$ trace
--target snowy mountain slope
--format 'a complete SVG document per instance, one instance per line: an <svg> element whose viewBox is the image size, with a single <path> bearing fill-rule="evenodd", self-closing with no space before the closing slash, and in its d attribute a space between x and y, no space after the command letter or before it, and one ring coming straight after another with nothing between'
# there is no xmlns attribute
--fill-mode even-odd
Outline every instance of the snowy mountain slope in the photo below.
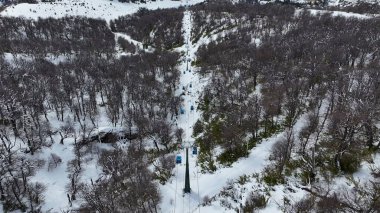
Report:
<svg viewBox="0 0 380 213"><path fill-rule="evenodd" d="M280 0L276 2L287 2L299 4L314 4L320 2L325 2L326 5L331 6L343 6L354 5L360 3L365 3L376 4L379 2L376 0L323 0L289 0ZM275 0L258 0L261 2L275 2Z"/></svg>
<svg viewBox="0 0 380 213"><path fill-rule="evenodd" d="M229 168L219 168L214 174L201 174L197 162L197 155L190 155L190 178L192 190L191 195L183 195L182 190L184 186L185 168L184 164L177 165L174 170L175 176L171 178L166 185L159 185L162 195L161 212L234 212L234 210L226 208L223 203L222 192L231 180L240 192L241 198L233 204L233 208L239 208L239 203L244 203L248 195L249 190L258 188L263 191L267 190L254 177L255 173L261 173L269 161L268 159L272 146L279 138L284 137L283 131L263 141L255 147L247 158L240 159ZM184 141L192 141L192 129L195 123L200 116L200 112L196 110L199 96L207 82L208 78L202 78L195 73L189 62L194 59L198 47L209 42L214 39L215 34L209 38L202 37L195 45L190 42L192 24L191 13L186 10L183 22L183 35L186 41L184 46L176 49L185 53L180 69L181 74L177 92L178 97L184 91L183 102L184 114L179 116L176 124L185 131L184 136ZM124 4L113 2L108 6L106 1L97 0L90 3L79 5L64 0L67 4L49 4L41 3L33 9L27 9L32 5L23 4L10 8L3 12L7 16L15 16L24 15L29 18L46 17L59 17L67 15L82 15L95 18L104 18L108 21L118 15L128 14L138 10L141 5ZM51 153L56 153L63 157L61 166L50 172L46 172L46 166L39 171L32 180L44 182L47 187L44 211L57 212L69 209L69 204L65 198L66 193L65 186L70 183L64 165L74 158L72 147L73 141L69 139L65 141L66 147L56 143L52 147L44 149L41 155L44 159L48 159ZM297 181L293 180L287 185L279 185L270 189L268 205L262 212L282 212L278 205L284 202L285 197L293 201L298 201L305 195L305 191L301 190L297 185ZM82 181L88 183L99 176L100 172L95 159L88 160ZM359 172L355 173L354 177L361 178L370 176L370 164L363 164ZM333 13L336 15L350 17L369 18L363 15L343 13ZM165 7L177 6L185 3L185 1L174 3L167 1L161 1ZM133 40L128 35L116 34L141 47L141 42ZM98 128L106 128L113 125L104 118ZM237 180L244 175L250 176L248 182L240 184ZM295 124L296 133L304 124L302 118ZM346 184L347 178L336 179L337 185ZM201 206L207 197L213 199L208 206ZM181 155L184 162L185 158L185 150L180 150L177 154ZM157 8L163 6L151 3L147 8ZM74 207L78 207L81 201L74 202ZM54 9L54 5L59 7L58 12ZM100 115L105 116L106 112L102 111ZM67 10L71 7L77 8L73 10ZM320 13L313 10L313 14ZM48 196L52 193L56 196ZM115 10L115 15L111 12ZM54 117L49 119L54 121ZM190 109L193 105L194 110Z"/></svg>
<svg viewBox="0 0 380 213"><path fill-rule="evenodd" d="M150 2L145 4L123 3L117 1L101 0L61 0L63 1L49 2L41 2L37 4L28 4L24 3L10 6L0 13L2 16L21 16L34 19L52 17L57 18L67 16L84 16L92 18L100 18L110 20L125 15L135 13L141 7L149 9L170 8L178 7L184 5L185 1L159 0L154 2ZM190 0L188 4L195 4L205 1L203 0Z"/></svg>
<svg viewBox="0 0 380 213"><path fill-rule="evenodd" d="M241 177L247 176L248 177L256 173L259 175L267 164L272 145L280 138L285 136L281 133L264 141L256 147L248 157L240 160L234 164L229 168L220 168L214 173L201 173L198 164L198 156L191 153L191 146L189 152L190 181L192 193L188 194L183 193L185 182L185 165L186 153L185 149L180 150L176 153L182 157L182 164L177 164L173 176L169 182L161 186L161 191L164 196L161 206L161 212L168 212L172 213L179 212L205 212L209 213L230 212L236 212L221 204L224 198L220 195L229 182L238 180ZM197 68L190 65L190 61L195 59L195 54L201 44L207 44L217 38L217 34L210 37L202 37L195 43L190 42L191 38L192 20L190 11L186 11L184 16L183 25L184 38L187 41L185 45L179 49L185 52L183 63L181 65L181 75L178 94L184 91L183 102L184 114L180 115L177 122L178 126L184 129L184 144L192 144L194 140L191 136L193 127L195 123L201 116L199 111L189 109L192 106L197 109L200 94L208 82L207 78L202 77L197 73L193 71ZM285 193L285 187L277 187L272 193L272 198L270 199L267 208L262 212L281 212L278 205L282 200ZM260 188L260 183L252 178L247 178L250 180L241 186L241 198L238 202L244 203L247 196L251 189ZM304 191L299 189L286 195L293 198L298 200L304 196ZM301 120L296 126L300 129L303 124ZM209 199L214 200L208 204L204 203ZM234 208L240 209L239 205Z"/></svg>
<svg viewBox="0 0 380 213"><path fill-rule="evenodd" d="M179 208L183 211L190 212L192 208L194 213L198 211L206 212L236 212L232 209L224 201L222 194L225 185L229 189L229 180L235 181L233 185L238 185L236 180L243 175L250 175L250 172L256 172L261 173L264 167L263 164L268 163L269 151L275 141L285 135L282 133L264 141L254 149L248 158L239 160L229 168L218 168L215 174L198 174L198 167L193 167L194 175L192 178L194 190L200 186L200 190L194 192L193 197L184 196L183 200L184 204ZM286 202L298 202L309 194L305 192L312 186L303 187L299 180L289 180L287 184L270 187L270 197L267 208L259 212L283 212L282 206L286 206ZM176 200L175 195L182 193L177 187L179 181L183 188L184 169L184 165L177 166L176 175L172 182L165 186L164 194L173 195L172 199ZM241 200L236 201L232 200L233 204L232 208L236 209L240 208L238 204L244 203L247 196L245 189L249 188L256 189L261 187L260 183L252 178L248 184L242 184L242 187L237 187L237 190L244 191L237 194L242 196ZM352 175L359 181L365 181L372 175L369 167L377 165L374 163L368 163L364 162L359 171ZM340 187L352 189L353 185L349 177L339 177L333 180L333 193L338 192ZM340 16L350 18L367 19L373 17L369 15L364 15L342 12L332 12L332 16ZM301 115L296 124L294 131L298 134L300 130L305 124L304 120ZM165 208L173 210L170 212L175 212L176 204L165 199ZM210 205L203 206L199 206L205 200L211 199ZM313 15L317 15L322 11L310 10ZM373 155L375 163L378 159L378 154ZM321 187L328 184L322 181ZM191 157L190 164L194 161L194 157ZM173 194L173 189L179 192ZM355 196L353 192L348 196ZM201 198L202 202L195 200ZM180 155L184 156L183 150ZM198 204L198 209L194 208ZM260 162L266 162L261 165ZM180 172L178 175L178 167ZM207 197L210 199L202 199Z"/></svg>
<svg viewBox="0 0 380 213"><path fill-rule="evenodd" d="M22 16L28 18L35 18L33 19L42 18L53 17L57 18L67 16L84 16L92 18L100 18L108 20L121 16L134 13L141 7L149 9L168 8L183 6L187 1L183 0L178 1L168 0L158 0L153 2L149 2L145 4L123 3L117 1L101 0L61 0L63 1L47 2L41 2L37 4L31 4L23 3L9 6L3 11L0 14L4 16L14 16L12 17ZM366 2L375 4L379 2L375 0L367 0L363 1L355 0L329 0L328 5L331 6L339 6L354 5L360 2ZM309 2L309 0L294 0L290 2L304 4ZM205 1L203 0L189 0L188 3L191 5ZM259 2L266 3L271 1L261 1Z"/></svg>
<svg viewBox="0 0 380 213"><path fill-rule="evenodd" d="M37 4L31 4L23 3L7 7L4 11L0 12L0 15L15 17L21 16L34 19L51 17L58 18L66 16L84 16L92 18L100 18L105 19L108 21L117 17L130 14L137 12L139 8L155 9L162 8L171 8L185 5L187 1L183 0L179 1L165 0L150 2L145 4L125 3L121 3L117 1L101 0L95 0L91 1L85 0L61 0L63 1L47 2L41 2ZM328 6L339 6L354 5L358 3L358 0L346 0L342 1L334 0L330 0ZM189 5L197 4L205 0L189 0ZM293 3L297 3L304 4L309 2L309 0L294 0ZM366 2L375 4L379 2L375 0L367 0L359 2ZM271 1L261 1L263 4Z"/></svg>

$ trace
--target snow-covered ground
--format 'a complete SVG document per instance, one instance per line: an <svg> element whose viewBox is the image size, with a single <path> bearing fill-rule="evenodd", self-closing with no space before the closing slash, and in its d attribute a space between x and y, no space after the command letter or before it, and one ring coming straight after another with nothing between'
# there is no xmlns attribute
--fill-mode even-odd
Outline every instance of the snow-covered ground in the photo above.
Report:
<svg viewBox="0 0 380 213"><path fill-rule="evenodd" d="M378 3L378 0L328 0L328 5L331 6L350 5L354 5L360 3L364 3L362 2L374 4ZM300 0L303 1L305 0Z"/></svg>
<svg viewBox="0 0 380 213"><path fill-rule="evenodd" d="M35 158L46 160L45 166L37 171L36 175L31 178L32 181L39 182L45 185L46 189L44 193L44 202L42 210L44 212L56 213L65 212L69 209L79 207L82 202L81 200L76 200L71 207L67 197L67 186L71 183L69 178L68 163L75 158L74 149L74 138L71 136L65 139L63 145L59 143L60 139L58 135L53 136L54 142L51 147L44 147L36 154ZM80 181L88 184L98 179L102 169L97 164L97 162L100 150L110 148L109 144L94 143L91 149L91 154L82 156L82 161ZM89 128L94 133L101 131L106 132L117 131L122 127L114 127L107 117L104 107L99 107L99 120L95 127L89 123ZM54 113L49 113L48 117L52 128L56 130L60 128L65 123L58 121ZM48 163L52 153L61 158L62 162L50 169ZM78 129L79 125L75 125L74 128ZM101 102L100 97L97 102ZM69 113L65 113L65 115L70 115Z"/></svg>
<svg viewBox="0 0 380 213"><path fill-rule="evenodd" d="M358 171L353 174L353 177L363 182L365 181L369 181L373 179L373 177L371 174L372 171L370 170L372 169L376 166L380 167L380 154L377 153L372 156L372 158L373 162L369 163L370 162L363 162L362 161L361 166Z"/></svg>
<svg viewBox="0 0 380 213"><path fill-rule="evenodd" d="M168 213L202 212L206 213L221 212L236 212L221 206L219 202L214 202L209 206L202 206L203 198L207 196L211 198L219 194L223 187L231 180L235 180L243 175L250 175L261 172L268 163L268 159L272 146L285 133L281 133L265 140L252 150L249 156L238 161L228 168L221 168L212 174L202 174L197 164L197 155L192 155L190 148L189 153L190 181L192 192L188 194L182 194L185 182L185 149L175 153L182 156L182 164L175 165L174 176L164 185L159 185L162 196L162 201L159 212ZM102 0L63 0L52 3L24 4L9 7L0 14L7 16L23 16L29 18L63 17L69 15L78 15L96 18L102 18L108 21L122 15L134 13L141 7L146 7L150 9L177 7L182 5L199 3L205 0L184 0L180 1L160 0L147 4L120 3L116 1ZM185 52L180 68L181 73L179 87L175 94L183 98L183 104L184 114L180 114L176 122L178 126L184 130L184 142L189 146L193 143L192 128L201 115L197 108L200 94L207 83L208 79L200 76L195 72L196 68L191 66L191 61L195 59L195 54L200 45L205 44L216 38L216 34L210 38L202 37L195 45L191 42L192 16L190 11L185 11L183 22L183 29L185 41L185 45L176 50ZM44 183L47 187L43 212L62 212L70 208L67 198L66 185L70 183L67 171L67 163L74 158L73 139L64 140L65 145L58 144L59 138L53 138L57 141L49 148L44 148L37 156L47 161L53 152L62 158L62 162L58 167L48 171L46 166L37 172L32 180ZM273 188L267 207L260 212L281 212L278 206L282 201L284 197L294 200L302 199L306 192L296 188L295 181L286 186L280 185ZM96 159L92 159L86 163L81 180L88 183L91 179L96 179L101 171L97 166ZM370 176L371 163L363 163L361 169L353 176L363 180ZM97 125L99 130L104 130L112 125L106 117L104 109L100 108L100 121ZM339 15L348 17L367 18L369 16L342 12L333 12L333 15ZM119 33L115 35L124 38L141 48L141 42L133 40L127 35ZM244 185L248 189L256 188L261 184L253 179ZM63 123L53 120L56 118L48 117L53 124L53 128L57 129ZM299 130L304 123L301 118L297 123L295 128ZM374 164L379 165L380 161L380 156L376 155ZM314 15L322 11L311 10ZM290 192L285 189L290 187L295 191ZM7 60L14 60L11 56L7 55ZM344 183L345 178L341 178L339 182ZM74 206L80 203L76 202Z"/></svg>
<svg viewBox="0 0 380 213"><path fill-rule="evenodd" d="M123 38L137 47L137 49L141 49L139 50L143 49L143 45L142 42L137 41L131 38L130 36L123 33L114 33L116 36L116 45L117 43L117 39L118 37L122 37Z"/></svg>
<svg viewBox="0 0 380 213"><path fill-rule="evenodd" d="M231 180L235 180L244 175L250 175L261 172L267 164L272 145L284 134L278 134L264 141L251 151L249 157L240 160L228 168L221 168L212 174L208 173L204 174L200 172L200 168L197 165L197 155L192 155L192 149L189 149L189 159L191 194L184 194L183 191L185 183L185 171L186 153L185 149L179 151L177 154L182 156L182 164L177 164L175 168L174 175L165 185L160 186L163 199L161 206L161 212L168 212L173 213L178 212L182 213L193 212L217 213L224 212L236 212L233 210L222 207L219 202L214 202L208 206L201 206L205 197L211 198L218 195L223 188ZM207 83L207 78L203 78L193 71L197 68L191 66L191 61L195 59L195 54L200 45L209 43L211 40L216 39L216 35L209 38L202 37L197 43L193 44L190 42L191 38L192 21L190 12L186 10L183 20L183 29L185 41L185 45L177 50L185 52L182 63L180 67L181 72L179 88L177 96L184 92L182 96L184 113L179 116L178 121L178 127L184 129L184 134L185 146L193 144L192 132L192 128L197 120L201 115L197 108L199 96L203 89ZM268 206L262 212L281 212L277 203L281 203L285 193L284 186L280 186L275 188L273 196L269 201ZM300 189L286 195L289 197L294 197L296 201L303 197L304 193ZM260 184L253 180L244 186L250 189L255 188ZM302 120L297 126L302 127L303 123ZM192 105L195 110L190 110Z"/></svg>
<svg viewBox="0 0 380 213"><path fill-rule="evenodd" d="M330 11L314 9L308 9L312 15L322 15L328 13L330 13L333 17L338 16L348 18L366 19L373 18L376 16L377 17L380 15L370 14L361 14L349 12L339 11Z"/></svg>
<svg viewBox="0 0 380 213"><path fill-rule="evenodd" d="M327 0L328 7L329 6L339 6L354 5L360 3L364 3L362 2L374 4L378 3L378 0ZM319 1L317 0L291 0L289 1L293 3L306 4L310 4L308 3L315 1ZM264 3L271 2L275 2L275 0L259 0L259 2ZM281 2L285 2L285 0L278 0Z"/></svg>
<svg viewBox="0 0 380 213"><path fill-rule="evenodd" d="M191 15L191 11L185 11L183 22L183 28L185 43L185 45L177 50L185 53L182 60L180 67L181 74L180 79L179 88L175 93L183 98L182 107L184 114L180 114L177 121L178 127L184 129L184 135L183 139L186 146L191 146L194 141L192 138L192 128L197 120L200 118L200 113L197 109L198 102L198 98L205 85L206 80L201 82L200 77L191 66L191 61L194 57L196 49L190 40L192 26ZM199 193L199 180L198 182L199 171L196 165L196 156L193 156L190 147L189 154L190 180L192 188L192 193L184 195L183 192L185 176L185 149L176 154L182 155L183 162L181 165L177 165L175 169L175 177L171 178L171 182L161 187L163 197L163 201L161 207L161 212L192 212L197 209L202 197Z"/></svg>
<svg viewBox="0 0 380 213"><path fill-rule="evenodd" d="M41 2L37 4L30 4L24 3L11 6L2 11L0 14L4 16L13 16L17 17L22 16L28 18L38 19L39 17L44 18L52 17L57 18L68 16L84 16L92 18L100 18L108 21L117 17L130 14L137 12L139 8L143 7L148 9L169 8L179 7L185 4L185 0L176 1L168 0L159 0L145 4L125 3L118 2L117 0L113 1L107 0L60 0L62 1L48 2ZM205 1L203 0L189 0L189 4L195 4Z"/></svg>
<svg viewBox="0 0 380 213"><path fill-rule="evenodd" d="M139 8L157 9L160 8L172 8L186 5L187 4L193 5L204 1L206 0L181 0L177 1L169 0L157 0L145 4L125 3L121 3L117 1L103 0L59 0L61 1L49 2L40 2L37 4L33 4L23 3L10 6L0 13L0 15L17 17L21 16L34 19L51 17L58 18L66 16L84 16L92 18L100 18L108 21L117 17L130 14L137 12ZM359 2L359 0L330 0L328 5L333 6L351 4L355 4ZM366 0L363 2L378 3L378 0ZM308 0L299 0L294 2L304 3L309 1ZM340 16L345 14L336 14Z"/></svg>

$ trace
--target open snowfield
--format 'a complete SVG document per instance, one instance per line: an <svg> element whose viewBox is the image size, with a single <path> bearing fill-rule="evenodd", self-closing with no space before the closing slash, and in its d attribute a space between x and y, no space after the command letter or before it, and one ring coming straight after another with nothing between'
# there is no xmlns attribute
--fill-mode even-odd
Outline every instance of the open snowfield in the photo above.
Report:
<svg viewBox="0 0 380 213"><path fill-rule="evenodd" d="M41 2L37 4L30 4L24 3L9 7L4 10L0 14L6 16L13 16L17 17L21 16L34 19L51 17L58 18L68 16L84 16L92 18L100 18L108 21L117 17L134 13L141 7L149 9L170 8L178 7L183 5L187 2L184 0L179 1L165 0L158 0L154 2L150 2L145 4L123 3L117 1L103 0L62 0L54 2ZM189 4L195 4L205 1L203 0L189 0Z"/></svg>

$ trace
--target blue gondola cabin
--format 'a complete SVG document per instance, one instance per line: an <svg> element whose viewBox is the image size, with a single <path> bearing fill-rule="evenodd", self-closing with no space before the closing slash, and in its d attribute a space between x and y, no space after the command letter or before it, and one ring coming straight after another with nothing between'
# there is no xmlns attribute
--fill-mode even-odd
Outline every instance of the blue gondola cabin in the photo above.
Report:
<svg viewBox="0 0 380 213"><path fill-rule="evenodd" d="M184 107L183 109L181 106L180 111L180 113L183 114L185 113Z"/></svg>
<svg viewBox="0 0 380 213"><path fill-rule="evenodd" d="M197 155L197 147L193 147L192 153L194 154L192 155Z"/></svg>
<svg viewBox="0 0 380 213"><path fill-rule="evenodd" d="M182 162L182 157L179 155L177 155L176 158L176 164L181 164Z"/></svg>
<svg viewBox="0 0 380 213"><path fill-rule="evenodd" d="M191 106L190 109L193 110L194 110L194 106Z"/></svg>

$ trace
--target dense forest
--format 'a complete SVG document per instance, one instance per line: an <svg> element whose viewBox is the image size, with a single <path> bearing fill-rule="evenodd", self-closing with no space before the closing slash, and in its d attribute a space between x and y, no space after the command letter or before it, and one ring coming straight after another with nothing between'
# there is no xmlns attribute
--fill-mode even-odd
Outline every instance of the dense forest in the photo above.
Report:
<svg viewBox="0 0 380 213"><path fill-rule="evenodd" d="M0 198L4 211L42 212L45 187L42 182L30 181L37 171L46 165L53 170L61 161L62 156L52 155L48 160L39 158L41 150L54 144L73 145L74 158L66 165L70 184L66 185L68 202L82 201L80 208L85 212L158 212L162 196L157 185L166 183L172 176L174 153L183 136L183 130L175 126L182 100L176 93L179 87L181 57L184 53L176 48L185 44L182 29L184 8L152 10L141 9L135 14L120 17L110 21L81 17L52 18L35 20L18 17L0 17L0 149ZM199 96L199 108L202 114L193 129L193 136L200 149L198 161L203 173L215 173L218 169L232 166L240 159L247 157L257 145L278 134L284 135L274 143L265 171L257 175L261 185L272 187L293 181L309 194L304 199L294 202L285 202L281 207L284 212L336 212L380 212L379 168L372 168L373 181L363 184L353 181L354 187L347 187L340 191L334 191L330 186L336 177L348 177L358 171L363 162L368 161L380 150L379 132L380 110L380 19L335 16L330 12L312 13L308 10L285 4L270 3L266 4L246 3L233 4L227 1L209 1L190 7L193 24L191 42L197 44L203 40L191 64L199 75L208 80L206 88ZM89 184L81 181L87 159L95 155L102 170L100 177ZM124 136L113 135L102 138L96 132L103 114L114 127L123 127L127 130ZM266 195L252 191L247 201L240 206L246 213L265 207L267 200ZM378 13L378 7L361 4L344 8L345 12ZM101 151L96 151L95 144L119 142ZM238 202L235 193L227 193L232 186L220 194ZM204 199L203 205L212 204L214 198ZM226 209L234 210L234 204L223 203ZM130 36L129 40L119 34Z"/></svg>
<svg viewBox="0 0 380 213"><path fill-rule="evenodd" d="M238 159L247 155L247 151L273 134L284 131L286 136L274 145L270 159L273 163L267 167L263 180L270 185L285 184L288 178L298 177L303 184L318 184L318 180L332 179L328 175L332 176L355 173L358 169L361 162L379 150L379 101L380 95L379 56L380 36L379 19L360 19L341 17L334 17L328 13L313 15L306 11L295 13L295 8L284 5L235 5L215 3L193 7L195 16L194 41L203 36L217 34L218 38L199 49L195 63L199 68L199 74L210 77L210 82L202 96L202 104L203 118L198 122L194 133L201 148L200 161L204 170L210 172L217 170L217 164L230 165ZM310 211L316 202L317 209L322 212L328 209L337 209L350 212L373 211L379 210L378 188L373 182L366 193L370 200L351 200L343 194L333 193L322 187L314 190L321 190L316 198L314 191L308 199L292 206L290 212L299 212ZM221 145L223 152L215 157L213 150ZM360 187L361 192L366 191Z"/></svg>
<svg viewBox="0 0 380 213"><path fill-rule="evenodd" d="M135 155L145 160L142 144L145 138L155 138L156 153L161 152L161 148L169 152L176 140L180 140L180 134L174 139L177 129L169 122L177 113L180 101L179 97L174 96L179 75L177 67L179 53L158 48L151 53L140 50L121 38L117 39L119 44L126 44L138 53L117 57L116 52L117 48L116 39L105 21L78 17L70 17L59 19L40 19L36 21L22 18L14 18L0 17L1 39L1 53L8 56L0 58L1 99L0 113L1 117L1 179L0 186L1 198L5 211L19 209L37 212L43 202L41 195L43 186L28 183L28 179L44 162L25 156L37 154L42 147L50 146L54 143L65 143L65 138L74 137L76 158L71 164L70 169L72 183L68 188L69 200L75 200L77 191L81 188L85 189L84 197L94 208L103 212L115 212L116 206L99 206L102 199L108 203L109 197L94 197L97 190L112 190L111 180L120 183L121 178L134 177L139 174L122 174L99 181L97 185L82 188L79 184L82 157L88 152L87 147L94 129L98 127L99 111L105 111L107 118L115 125L124 126L128 129L137 128L139 133L134 151L129 149L128 154ZM144 185L150 192L156 187L145 170L148 162L143 160L135 163L140 175L144 175L143 182L131 182L133 186ZM119 208L145 212L157 205L159 195L155 195L132 206ZM107 156L120 156L121 165L134 166L126 163L132 160L122 158L120 151L103 153L104 162L100 164L109 170L116 169L117 165L108 165ZM125 199L129 194L114 195L113 199ZM57 120L61 126L53 125L50 120ZM172 22L163 20L162 27ZM144 33L153 30L142 31L136 27L137 32ZM124 26L119 26L120 31L124 30ZM55 136L60 136L58 142ZM59 161L59 155L54 159ZM163 11L164 15L170 11ZM95 204L92 199L97 199Z"/></svg>
<svg viewBox="0 0 380 213"><path fill-rule="evenodd" d="M129 35L134 39L142 42L144 46L153 46L154 48L165 49L171 49L175 47L183 46L182 27L182 23L178 20L182 20L183 16L183 9L159 9L154 11L150 11L146 9L140 9L137 13L129 16L119 17L118 19L111 21L110 25L113 32L120 32L125 33Z"/></svg>

